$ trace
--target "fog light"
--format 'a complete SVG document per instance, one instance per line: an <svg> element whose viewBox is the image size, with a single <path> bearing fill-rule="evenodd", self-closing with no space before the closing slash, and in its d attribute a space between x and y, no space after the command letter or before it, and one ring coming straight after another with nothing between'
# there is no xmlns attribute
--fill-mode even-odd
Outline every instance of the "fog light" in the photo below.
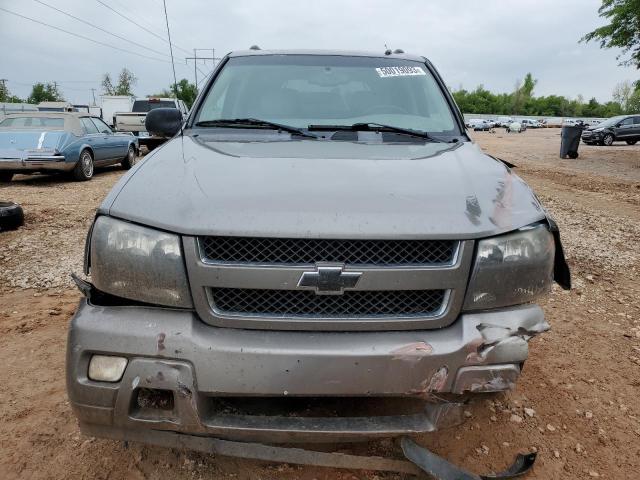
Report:
<svg viewBox="0 0 640 480"><path fill-rule="evenodd" d="M116 382L121 379L127 364L127 358L122 357L99 355L93 355L90 361L88 372L88 378L95 381Z"/></svg>

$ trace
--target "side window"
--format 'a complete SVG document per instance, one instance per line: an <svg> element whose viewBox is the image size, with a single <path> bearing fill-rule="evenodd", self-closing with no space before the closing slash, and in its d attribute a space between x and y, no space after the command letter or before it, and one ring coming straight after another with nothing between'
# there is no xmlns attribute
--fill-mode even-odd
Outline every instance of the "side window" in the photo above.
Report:
<svg viewBox="0 0 640 480"><path fill-rule="evenodd" d="M95 125L91 120L90 118L84 117L80 119L80 123L81 122L87 134L94 134L98 133L98 130Z"/></svg>
<svg viewBox="0 0 640 480"><path fill-rule="evenodd" d="M621 122L622 127L623 126L628 126L633 124L633 117L629 117L625 119Z"/></svg>
<svg viewBox="0 0 640 480"><path fill-rule="evenodd" d="M640 125L640 116L636 116L632 118L634 118L634 124L636 125Z"/></svg>
<svg viewBox="0 0 640 480"><path fill-rule="evenodd" d="M111 134L112 132L111 128L104 122L100 119L93 117L91 119L97 128L97 129L100 133L104 133Z"/></svg>

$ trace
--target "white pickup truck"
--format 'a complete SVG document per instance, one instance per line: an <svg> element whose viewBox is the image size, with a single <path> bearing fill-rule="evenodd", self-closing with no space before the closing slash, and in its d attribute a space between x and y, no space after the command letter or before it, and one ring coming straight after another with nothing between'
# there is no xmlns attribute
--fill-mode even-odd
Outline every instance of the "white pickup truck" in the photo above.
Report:
<svg viewBox="0 0 640 480"><path fill-rule="evenodd" d="M182 114L184 120L189 112L183 100L172 98L148 98L146 99L138 99L134 101L131 112L119 112L115 114L115 126L117 131L122 132L131 132L138 137L140 145L145 145L150 151L168 139L165 137L156 135L154 132L147 132L145 125L146 116L148 112L156 108L177 108Z"/></svg>

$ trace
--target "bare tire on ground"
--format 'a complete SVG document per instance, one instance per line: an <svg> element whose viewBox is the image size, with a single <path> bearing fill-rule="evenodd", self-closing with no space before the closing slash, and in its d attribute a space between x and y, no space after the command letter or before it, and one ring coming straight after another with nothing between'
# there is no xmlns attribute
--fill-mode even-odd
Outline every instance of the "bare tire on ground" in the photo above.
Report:
<svg viewBox="0 0 640 480"><path fill-rule="evenodd" d="M605 135L602 141L603 145L607 146L611 146L612 145L614 140L614 136L610 133Z"/></svg>
<svg viewBox="0 0 640 480"><path fill-rule="evenodd" d="M11 182L12 179L14 174L10 172L0 172L0 183L7 183Z"/></svg>
<svg viewBox="0 0 640 480"><path fill-rule="evenodd" d="M16 203L4 201L0 201L0 231L19 228L24 222L24 216L22 207Z"/></svg>
<svg viewBox="0 0 640 480"><path fill-rule="evenodd" d="M89 150L83 150L80 155L79 160L73 170L73 175L76 180L82 181L86 181L91 179L93 175L94 171L94 166L92 154Z"/></svg>
<svg viewBox="0 0 640 480"><path fill-rule="evenodd" d="M625 142L629 145L635 145L637 142L637 140L628 140Z"/></svg>
<svg viewBox="0 0 640 480"><path fill-rule="evenodd" d="M136 151L134 146L130 145L128 149L126 157L124 159L121 163L122 167L127 170L131 168L135 165L137 156L136 155Z"/></svg>

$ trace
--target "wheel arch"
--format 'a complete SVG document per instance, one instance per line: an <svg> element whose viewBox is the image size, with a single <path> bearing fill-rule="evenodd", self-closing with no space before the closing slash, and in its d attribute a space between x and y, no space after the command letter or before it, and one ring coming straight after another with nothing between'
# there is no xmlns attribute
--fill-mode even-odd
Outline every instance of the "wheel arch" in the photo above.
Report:
<svg viewBox="0 0 640 480"><path fill-rule="evenodd" d="M139 143L135 140L130 140L128 141L127 150L133 145L136 155L139 155L140 151Z"/></svg>
<svg viewBox="0 0 640 480"><path fill-rule="evenodd" d="M76 161L80 161L80 155L81 155L83 151L88 150L95 162L95 153L93 149L90 145L86 144L82 144L78 150L78 156Z"/></svg>

